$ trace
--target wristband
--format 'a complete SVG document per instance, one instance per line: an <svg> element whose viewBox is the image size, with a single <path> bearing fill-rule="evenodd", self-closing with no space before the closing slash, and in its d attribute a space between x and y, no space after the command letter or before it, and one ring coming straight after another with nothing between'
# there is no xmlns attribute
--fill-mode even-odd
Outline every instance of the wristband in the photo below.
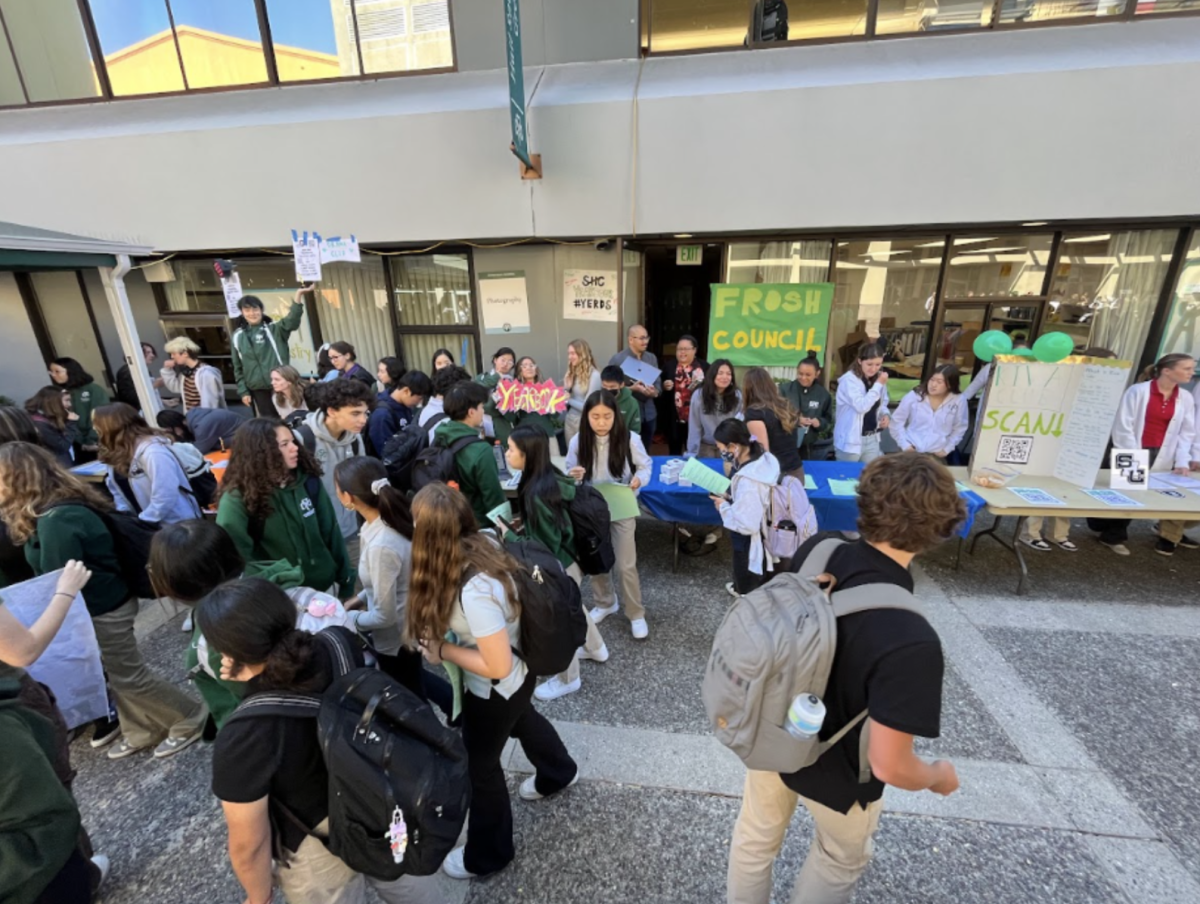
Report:
<svg viewBox="0 0 1200 904"><path fill-rule="evenodd" d="M444 640L439 643L438 658L443 660L443 651L445 644Z"/></svg>
<svg viewBox="0 0 1200 904"><path fill-rule="evenodd" d="M60 596L66 596L69 598L73 599L76 594L73 594L61 591L57 591L52 595L55 597Z"/></svg>

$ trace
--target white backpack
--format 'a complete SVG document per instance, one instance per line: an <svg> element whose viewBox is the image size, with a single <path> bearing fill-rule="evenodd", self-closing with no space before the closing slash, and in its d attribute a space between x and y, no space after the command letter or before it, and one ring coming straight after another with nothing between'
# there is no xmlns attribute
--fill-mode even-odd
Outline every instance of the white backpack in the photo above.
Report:
<svg viewBox="0 0 1200 904"><path fill-rule="evenodd" d="M922 614L917 602L910 592L891 584L870 584L831 593L821 589L815 579L823 573L834 550L846 541L831 538L818 544L804 561L799 574L784 573L733 603L718 629L702 685L702 700L717 739L740 757L749 769L789 774L811 765L868 715L865 709L826 741L796 739L785 728L789 705L798 694L810 693L824 699L836 648L838 617L877 608L899 608Z"/></svg>

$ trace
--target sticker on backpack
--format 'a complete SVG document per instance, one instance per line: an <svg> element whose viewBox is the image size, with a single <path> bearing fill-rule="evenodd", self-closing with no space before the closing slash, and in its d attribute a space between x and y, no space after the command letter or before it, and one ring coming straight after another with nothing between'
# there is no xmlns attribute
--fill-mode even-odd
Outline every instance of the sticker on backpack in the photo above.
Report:
<svg viewBox="0 0 1200 904"><path fill-rule="evenodd" d="M393 861L398 865L403 862L408 843L408 835L407 826L401 809L397 806L394 810L391 823L388 830L387 837L390 844Z"/></svg>

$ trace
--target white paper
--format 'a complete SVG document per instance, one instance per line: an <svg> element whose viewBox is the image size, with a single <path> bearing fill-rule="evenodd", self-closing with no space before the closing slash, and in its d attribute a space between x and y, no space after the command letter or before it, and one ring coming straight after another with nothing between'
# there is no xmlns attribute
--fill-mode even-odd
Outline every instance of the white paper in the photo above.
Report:
<svg viewBox="0 0 1200 904"><path fill-rule="evenodd" d="M479 273L478 279L483 326L486 334L530 333L530 321L526 277L524 271Z"/></svg>
<svg viewBox="0 0 1200 904"><path fill-rule="evenodd" d="M348 237L335 236L323 239L320 243L320 263L351 262L357 263L361 262L360 251L356 236L352 235Z"/></svg>
<svg viewBox="0 0 1200 904"><path fill-rule="evenodd" d="M240 277L237 273L233 272L227 278L221 279L228 316L232 319L240 316L240 311L238 303L243 296L243 292Z"/></svg>
<svg viewBox="0 0 1200 904"><path fill-rule="evenodd" d="M297 280L302 283L318 282L322 279L321 262L321 240L318 233L292 231L292 242L295 265L295 271Z"/></svg>
<svg viewBox="0 0 1200 904"><path fill-rule="evenodd" d="M27 670L32 677L51 688L68 727L73 728L108 715L109 709L99 650L91 619L81 594L75 596L62 626L41 657ZM0 589L0 598L17 620L27 627L31 626L47 608L53 596L61 570Z"/></svg>
<svg viewBox="0 0 1200 904"><path fill-rule="evenodd" d="M1111 431L1114 418L1126 388L1130 368L1113 366L1106 364L1072 364L1063 366L1082 370L1069 406L1052 476L1086 489L1094 485Z"/></svg>
<svg viewBox="0 0 1200 904"><path fill-rule="evenodd" d="M1195 490L1200 489L1200 480L1190 476L1177 475L1171 472L1153 472L1150 477L1150 484L1151 488L1170 489L1184 489Z"/></svg>
<svg viewBox="0 0 1200 904"><path fill-rule="evenodd" d="M618 318L618 275L616 271L566 269L563 274L563 318L585 320L597 322L616 322Z"/></svg>

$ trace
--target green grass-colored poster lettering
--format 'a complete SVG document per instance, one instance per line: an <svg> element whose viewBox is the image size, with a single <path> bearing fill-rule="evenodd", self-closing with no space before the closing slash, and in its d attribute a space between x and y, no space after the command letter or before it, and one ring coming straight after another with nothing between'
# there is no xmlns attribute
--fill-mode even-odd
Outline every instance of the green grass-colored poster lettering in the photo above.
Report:
<svg viewBox="0 0 1200 904"><path fill-rule="evenodd" d="M738 366L795 366L811 349L823 362L834 289L831 283L808 284L712 284L708 355L710 360L726 358Z"/></svg>

